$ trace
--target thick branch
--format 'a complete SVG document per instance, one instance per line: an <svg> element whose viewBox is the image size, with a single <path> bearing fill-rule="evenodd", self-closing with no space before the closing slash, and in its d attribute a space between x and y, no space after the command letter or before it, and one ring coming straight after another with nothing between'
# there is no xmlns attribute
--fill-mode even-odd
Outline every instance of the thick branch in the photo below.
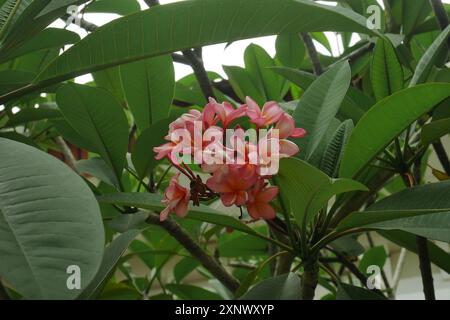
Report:
<svg viewBox="0 0 450 320"><path fill-rule="evenodd" d="M150 213L147 219L147 222L155 225L161 226L163 228L173 237L195 258L214 276L229 290L234 293L240 286L239 282L224 269L214 258L209 255L182 229L179 224L174 221L169 219L162 222L157 214Z"/></svg>
<svg viewBox="0 0 450 320"><path fill-rule="evenodd" d="M432 273L427 242L426 238L417 235L416 240L418 250L419 262L420 269L422 277L423 290L426 300L436 300L435 294Z"/></svg>
<svg viewBox="0 0 450 320"><path fill-rule="evenodd" d="M313 41L311 37L308 33L300 33L300 35L304 42L308 52L308 54L311 60L313 68L314 73L318 76L322 74L324 72L320 63L319 56L315 47Z"/></svg>
<svg viewBox="0 0 450 320"><path fill-rule="evenodd" d="M203 62L199 56L192 50L184 50L183 53L184 57L188 60L192 68L203 93L206 99L211 98L209 97L215 98L214 91L213 93L213 88L209 79L206 71L204 67Z"/></svg>

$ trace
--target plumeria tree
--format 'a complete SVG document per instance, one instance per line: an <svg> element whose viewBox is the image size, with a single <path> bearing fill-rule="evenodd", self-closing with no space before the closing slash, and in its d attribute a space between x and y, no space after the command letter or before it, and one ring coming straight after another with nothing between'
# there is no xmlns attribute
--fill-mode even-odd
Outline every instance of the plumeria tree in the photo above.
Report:
<svg viewBox="0 0 450 320"><path fill-rule="evenodd" d="M328 5L309 0L186 0L171 4L148 0L145 7L135 0L0 0L0 299L305 299L395 299L398 279L389 277L384 270L388 252L373 239L384 239L416 255L425 299L435 299L432 265L450 273L450 255L434 242L450 242L450 164L447 153L450 124L449 37L448 5L436 0L339 1ZM223 66L224 75L205 70L203 46L271 35L276 36L274 57L259 45L250 44L243 53L245 67ZM118 18L100 27L88 18L88 13L116 13ZM193 73L175 81L174 63L188 65ZM334 33L342 51L333 55L328 31ZM91 73L92 81L81 85L73 79ZM89 35L82 37L66 28L68 24Z"/></svg>

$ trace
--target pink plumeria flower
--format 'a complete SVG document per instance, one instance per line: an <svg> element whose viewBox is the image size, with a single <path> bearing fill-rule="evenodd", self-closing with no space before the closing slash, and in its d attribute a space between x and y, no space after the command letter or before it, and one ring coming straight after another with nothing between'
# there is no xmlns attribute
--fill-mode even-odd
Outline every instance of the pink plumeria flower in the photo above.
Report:
<svg viewBox="0 0 450 320"><path fill-rule="evenodd" d="M213 176L206 181L207 186L215 192L219 193L223 204L228 207L233 205L240 206L244 205L248 199L247 190L251 188L254 185L258 178L254 172L249 172L250 168L246 167L231 165L223 166L218 171L214 172Z"/></svg>
<svg viewBox="0 0 450 320"><path fill-rule="evenodd" d="M262 111L258 104L253 100L249 97L246 98L247 115L250 119L252 123L256 124L258 128L261 128L272 124L278 121L284 113L280 106L275 102L271 101L264 104Z"/></svg>
<svg viewBox="0 0 450 320"><path fill-rule="evenodd" d="M270 220L276 218L276 210L268 203L276 197L279 191L278 187L274 186L270 186L266 187L264 180L260 179L256 184L254 188L248 192L247 210L250 216L255 220L262 219L260 218Z"/></svg>
<svg viewBox="0 0 450 320"><path fill-rule="evenodd" d="M278 121L275 126L276 127L274 128L279 130L279 138L281 139L285 139L290 137L295 138L300 138L305 137L307 133L305 129L301 128L296 128L295 126L295 122L293 118L293 117L286 113L285 114L284 112Z"/></svg>
<svg viewBox="0 0 450 320"><path fill-rule="evenodd" d="M165 191L164 196L163 203L168 206L160 213L160 221L165 221L170 213L175 213L179 217L183 217L187 214L188 210L188 206L190 198L190 193L188 189L181 186L178 182L179 173L172 178L168 187Z"/></svg>
<svg viewBox="0 0 450 320"><path fill-rule="evenodd" d="M207 124L212 123L217 123L217 120L220 120L224 129L228 128L229 125L235 120L245 115L246 113L246 107L242 105L235 109L229 102L224 102L220 105L214 98L209 98L209 104L205 107L203 115L203 119Z"/></svg>

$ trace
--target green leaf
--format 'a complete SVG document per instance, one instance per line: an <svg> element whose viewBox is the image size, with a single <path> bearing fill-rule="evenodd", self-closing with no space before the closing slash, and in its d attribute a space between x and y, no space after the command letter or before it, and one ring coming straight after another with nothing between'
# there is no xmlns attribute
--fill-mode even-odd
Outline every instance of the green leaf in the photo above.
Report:
<svg viewBox="0 0 450 320"><path fill-rule="evenodd" d="M218 294L202 288L196 286L184 284L166 284L165 288L180 298L184 300L223 300Z"/></svg>
<svg viewBox="0 0 450 320"><path fill-rule="evenodd" d="M276 56L284 66L294 68L300 68L304 59L306 50L305 47L298 34L282 34L277 37L275 45L276 49Z"/></svg>
<svg viewBox="0 0 450 320"><path fill-rule="evenodd" d="M180 50L187 48L203 46L218 43L282 33L293 33L303 31L348 31L374 34L378 33L367 28L365 18L347 9L323 5L303 0L280 0L275 2L271 0L191 0L160 6L118 19L96 30L59 57L37 78L35 82L54 83L108 67ZM117 42L125 45L116 46Z"/></svg>
<svg viewBox="0 0 450 320"><path fill-rule="evenodd" d="M360 262L358 267L359 269L362 273L367 275L367 271L369 267L373 265L377 266L382 270L384 266L387 259L387 254L385 250L384 246L378 246L371 248L365 252Z"/></svg>
<svg viewBox="0 0 450 320"><path fill-rule="evenodd" d="M20 294L29 299L74 299L81 290L68 290L67 281L69 276L66 272L69 266L78 265L81 271L81 289L85 288L93 278L99 267L103 253L104 233L99 207L91 191L81 178L63 163L51 156L32 147L6 139L0 139L0 222L0 237L2 244L0 248L0 276L13 286Z"/></svg>
<svg viewBox="0 0 450 320"><path fill-rule="evenodd" d="M450 118L434 121L430 123L423 126L421 133L421 139L423 144L426 145L432 143L436 141L443 136L449 133L450 133Z"/></svg>
<svg viewBox="0 0 450 320"><path fill-rule="evenodd" d="M287 201L289 205L290 211L294 216L300 227L307 223L317 214L319 210L326 206L328 202L334 195L346 192L361 190L367 190L367 188L358 182L347 179L343 179L333 180L320 170L301 160L295 158L281 159L279 174L275 180L280 188L282 195Z"/></svg>
<svg viewBox="0 0 450 320"><path fill-rule="evenodd" d="M47 119L58 119L62 117L61 113L56 109L44 107L39 107L38 109L30 108L24 109L9 118L8 122L5 125L5 127L13 127L36 121Z"/></svg>
<svg viewBox="0 0 450 320"><path fill-rule="evenodd" d="M35 74L31 72L27 71L19 70L0 70L0 94L16 89L28 84L34 78Z"/></svg>
<svg viewBox="0 0 450 320"><path fill-rule="evenodd" d="M343 154L344 148L347 142L354 127L352 120L347 120L342 123L338 128L334 134L332 139L326 148L319 168L330 177L336 177L338 173L339 169L340 162Z"/></svg>
<svg viewBox="0 0 450 320"><path fill-rule="evenodd" d="M388 97L379 102L368 111L358 123L352 133L345 149L339 173L339 177L352 178L358 178L364 168L396 137L409 126L413 122L429 111L440 102L450 96L450 84L426 84L403 90Z"/></svg>
<svg viewBox="0 0 450 320"><path fill-rule="evenodd" d="M77 42L81 39L77 33L62 29L54 28L47 28L22 45L5 55L1 55L0 59L0 63L7 61L26 54L40 50L54 48L59 48L65 45L72 44Z"/></svg>
<svg viewBox="0 0 450 320"><path fill-rule="evenodd" d="M84 85L70 84L66 84L57 91L56 99L60 110L65 118L71 126L83 139L88 141L95 147L94 152L98 153L113 170L117 180L117 184L120 184L123 169L125 165L125 157L128 146L128 135L129 131L127 119L120 105L114 97L105 90Z"/></svg>
<svg viewBox="0 0 450 320"><path fill-rule="evenodd" d="M276 101L281 100L281 91L283 86L284 80L280 77L272 72L269 68L274 67L276 62L272 59L264 49L257 45L251 44L245 50L244 58L246 69L253 83L260 93L264 96L266 101Z"/></svg>
<svg viewBox="0 0 450 320"><path fill-rule="evenodd" d="M404 80L403 69L400 63L395 50L393 46L389 40L380 38L377 41L374 51L371 68L371 78L374 94L377 100L381 100L386 97L402 89Z"/></svg>
<svg viewBox="0 0 450 320"><path fill-rule="evenodd" d="M241 100L245 102L246 96L252 97L252 99L260 105L263 105L266 101L264 95L258 89L253 82L250 76L246 70L240 67L236 66L223 66L223 69L227 75L231 85L233 89Z"/></svg>
<svg viewBox="0 0 450 320"><path fill-rule="evenodd" d="M296 274L292 273L287 273L289 274L274 277L262 281L257 284L244 295L239 300L301 300L301 287L300 278Z"/></svg>
<svg viewBox="0 0 450 320"><path fill-rule="evenodd" d="M337 228L338 231L361 227L373 229L390 230L401 230L432 239L441 241L450 242L450 181L444 181L403 190L381 200L370 207L364 212L351 214L346 218L341 221Z"/></svg>
<svg viewBox="0 0 450 320"><path fill-rule="evenodd" d="M108 184L114 186L118 188L117 180L112 170L103 159L99 158L89 158L91 159L77 161L75 165L78 172L91 175Z"/></svg>
<svg viewBox="0 0 450 320"><path fill-rule="evenodd" d="M304 159L308 160L315 150L326 133L328 127L336 115L349 87L351 78L351 71L348 62L344 61L335 65L317 79L311 84L303 95L293 116L298 126L306 129L308 135L304 138L299 140L298 144L302 152L300 156Z"/></svg>
<svg viewBox="0 0 450 320"><path fill-rule="evenodd" d="M414 29L428 16L431 11L431 7L429 1L425 0L416 0L413 6L408 0L402 0L402 15L403 33L406 35L413 33Z"/></svg>
<svg viewBox="0 0 450 320"><path fill-rule="evenodd" d="M417 254L418 252L416 236L407 232L397 230L385 231L380 231L377 232L385 238L394 243L408 250ZM428 249L431 262L440 268L450 274L450 254L442 249L431 241L427 241L428 245Z"/></svg>
<svg viewBox="0 0 450 320"><path fill-rule="evenodd" d="M341 120L352 119L356 124L363 115L365 111L369 109L374 103L371 98L356 88L350 86L346 96L342 104L338 114ZM304 90L306 90L313 82L317 77L313 74L300 70L284 67L274 67L272 70L284 77Z"/></svg>
<svg viewBox="0 0 450 320"><path fill-rule="evenodd" d="M123 233L134 229L138 230L143 230L149 227L149 226L146 222L148 215L142 212L138 212L133 214L120 214L108 222L108 226L112 229L118 232Z"/></svg>
<svg viewBox="0 0 450 320"><path fill-rule="evenodd" d="M89 283L88 287L84 289L79 298L82 299L95 299L100 293L103 288L107 282L112 276L120 259L124 253L127 249L131 242L140 232L139 230L129 230L116 238L106 247L102 261L99 269L93 280Z"/></svg>
<svg viewBox="0 0 450 320"><path fill-rule="evenodd" d="M354 286L349 284L339 283L337 292L336 297L337 300L386 300L386 298L372 291L359 287Z"/></svg>
<svg viewBox="0 0 450 320"><path fill-rule="evenodd" d="M140 130L144 130L159 120L167 118L169 114L169 109L174 95L175 81L173 62L170 54L158 57L139 61L124 65L120 67L120 72L122 84L127 101L134 118L135 122Z"/></svg>
<svg viewBox="0 0 450 320"><path fill-rule="evenodd" d="M135 0L98 0L93 2L87 6L84 10L85 13L115 13L121 15L126 15L134 13L140 11L140 7L139 3Z"/></svg>
<svg viewBox="0 0 450 320"><path fill-rule="evenodd" d="M95 83L97 87L105 89L114 95L119 102L125 106L125 99L121 81L120 76L120 72L119 67L114 67L92 73Z"/></svg>
<svg viewBox="0 0 450 320"><path fill-rule="evenodd" d="M140 135L137 140L132 153L131 158L136 171L138 175L141 179L148 175L155 167L159 163L155 158L155 154L152 149L165 143L164 137L167 135L168 125L175 119L172 117L167 119L161 120L153 124Z"/></svg>
<svg viewBox="0 0 450 320"><path fill-rule="evenodd" d="M176 264L173 270L173 274L175 279L175 281L179 283L181 281L192 272L200 266L200 262L190 257L186 257Z"/></svg>
<svg viewBox="0 0 450 320"><path fill-rule="evenodd" d="M409 86L412 87L416 85L424 82L427 78L437 58L443 49L447 50L447 41L450 35L450 24L445 30L441 32L424 54L420 60L417 66L412 79Z"/></svg>

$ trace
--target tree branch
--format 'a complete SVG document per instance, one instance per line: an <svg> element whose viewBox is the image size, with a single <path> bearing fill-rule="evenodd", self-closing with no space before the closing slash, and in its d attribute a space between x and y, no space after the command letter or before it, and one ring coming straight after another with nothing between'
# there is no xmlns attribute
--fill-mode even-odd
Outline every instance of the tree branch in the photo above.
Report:
<svg viewBox="0 0 450 320"><path fill-rule="evenodd" d="M311 37L308 33L302 32L300 35L304 42L310 58L312 63L314 73L318 76L322 74L323 73L323 69L320 63L319 57L316 49L314 45L313 41Z"/></svg>
<svg viewBox="0 0 450 320"><path fill-rule="evenodd" d="M435 14L435 16L441 29L444 30L449 24L449 18L441 1L442 0L430 0L430 3L432 7ZM447 42L450 48L450 39L449 37Z"/></svg>
<svg viewBox="0 0 450 320"><path fill-rule="evenodd" d="M214 91L203 64L203 62L199 56L192 50L188 49L183 51L184 56L189 62L193 70L202 91L206 99L211 98L209 97L215 98Z"/></svg>
<svg viewBox="0 0 450 320"><path fill-rule="evenodd" d="M70 148L61 136L59 136L54 139L57 144L61 150L62 153L67 164L76 172L77 172L76 163L76 161L74 157Z"/></svg>
<svg viewBox="0 0 450 320"><path fill-rule="evenodd" d="M231 275L212 257L205 252L180 226L177 222L169 219L161 222L159 216L153 213L150 213L146 221L148 223L160 226L168 232L173 237L195 258L215 277L228 289L234 294L241 284Z"/></svg>

